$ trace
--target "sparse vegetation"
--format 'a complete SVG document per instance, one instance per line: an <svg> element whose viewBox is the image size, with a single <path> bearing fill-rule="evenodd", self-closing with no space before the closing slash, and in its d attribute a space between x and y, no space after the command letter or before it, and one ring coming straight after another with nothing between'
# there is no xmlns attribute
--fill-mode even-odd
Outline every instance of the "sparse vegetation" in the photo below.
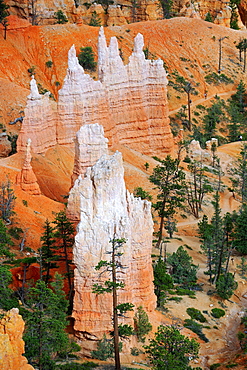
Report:
<svg viewBox="0 0 247 370"><path fill-rule="evenodd" d="M94 53L92 47L88 46L87 47L81 48L79 49L81 50L78 56L78 59L80 64L84 69L92 71L95 71L97 63L96 63L94 59L95 59Z"/></svg>

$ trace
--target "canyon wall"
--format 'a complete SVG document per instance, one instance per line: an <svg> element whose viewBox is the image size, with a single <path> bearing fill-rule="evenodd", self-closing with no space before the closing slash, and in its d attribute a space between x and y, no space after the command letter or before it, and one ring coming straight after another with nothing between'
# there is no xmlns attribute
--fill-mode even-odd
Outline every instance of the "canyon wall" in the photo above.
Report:
<svg viewBox="0 0 247 370"><path fill-rule="evenodd" d="M150 155L172 153L174 143L169 124L167 94L167 79L162 60L146 60L142 50L144 45L143 36L139 33L134 40L134 49L128 64L124 65L119 55L118 43L115 37L111 38L109 47L107 47L103 29L101 27L98 44L98 68L99 80L95 81L89 75L85 73L77 58L74 46L68 52L68 68L64 83L58 94L58 102L51 101L47 95L39 95L34 77L31 81L31 94L29 95L24 119L17 143L18 152L26 151L26 143L29 137L32 141L32 149L34 153L44 153L49 148L53 147L57 144L66 145L73 148L76 134L82 125L98 123L103 126L111 148L118 144L123 144L144 154Z"/></svg>
<svg viewBox="0 0 247 370"><path fill-rule="evenodd" d="M110 238L125 238L126 241L121 248L122 255L118 259L123 267L118 275L119 280L125 283L125 288L118 291L119 303L129 302L135 304L135 311L138 306L142 306L148 313L156 308L156 299L153 288L153 277L151 257L153 224L151 213L151 203L147 201L136 198L127 191L124 182L124 172L121 153L117 152L113 156L103 155L94 166L88 168L84 177L79 176L74 185L80 197L80 220L77 230L73 254L76 267L74 282L75 286L74 307L73 316L75 320L74 328L84 350L92 348L91 340L101 339L104 333L112 330L112 299L111 294L96 295L92 292L93 284L97 283L101 284L105 281L110 279L109 273L101 274L94 269L100 260L109 260L110 256L107 252L111 251ZM133 324L133 313L127 314L128 318L121 318L120 323Z"/></svg>
<svg viewBox="0 0 247 370"><path fill-rule="evenodd" d="M112 5L110 4L106 12L106 7L90 1L86 3L80 0L38 0L34 2L27 0L6 0L7 3L10 7L10 14L18 15L20 17L28 19L35 24L52 24L56 23L54 15L58 10L62 10L70 22L89 24L93 14L97 14L97 17L100 21L102 26L119 26L125 24L134 22L158 20L163 18L160 4L158 0L137 0L134 4L129 0L119 0ZM177 16L198 17L205 19L206 14L210 12L216 24L218 24L230 27L231 9L227 2L214 0L201 0L196 2L192 2L185 0L174 0L172 6L172 13ZM243 23L246 24L246 0L241 0L238 6L240 15ZM242 25L240 19L240 26Z"/></svg>
<svg viewBox="0 0 247 370"><path fill-rule="evenodd" d="M22 318L19 314L18 308L12 308L11 310L4 314L4 315L0 320L0 366L1 370L35 370L32 366L27 363L27 359L22 355L24 352L24 341L22 340L22 336L24 329L24 322Z"/></svg>

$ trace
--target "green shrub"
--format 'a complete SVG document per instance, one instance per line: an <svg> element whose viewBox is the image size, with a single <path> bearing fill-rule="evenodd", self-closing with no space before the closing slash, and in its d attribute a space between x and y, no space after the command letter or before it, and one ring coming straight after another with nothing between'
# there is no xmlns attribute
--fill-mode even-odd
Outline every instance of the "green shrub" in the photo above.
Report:
<svg viewBox="0 0 247 370"><path fill-rule="evenodd" d="M99 16L96 11L93 11L92 14L91 19L89 25L90 26L100 27L101 25L101 20Z"/></svg>
<svg viewBox="0 0 247 370"><path fill-rule="evenodd" d="M78 56L78 60L81 66L85 69L93 71L97 68L96 67L97 63L94 60L95 56L91 46L86 46L88 47L80 48L80 50L81 50Z"/></svg>
<svg viewBox="0 0 247 370"><path fill-rule="evenodd" d="M152 330L152 326L150 322L147 314L144 310L142 306L141 306L139 307L138 307L134 317L134 323L135 333L137 336L138 341L142 342L143 344L145 341L145 336Z"/></svg>
<svg viewBox="0 0 247 370"><path fill-rule="evenodd" d="M204 315L202 315L202 313L198 309L191 307L192 308L187 308L186 313L187 311L187 313L191 318L203 323L207 321Z"/></svg>
<svg viewBox="0 0 247 370"><path fill-rule="evenodd" d="M202 331L203 326L195 321L191 319L186 319L184 323L184 327L188 328L189 329L198 335L198 337L204 341L204 342L208 342L209 341L206 337L204 333Z"/></svg>
<svg viewBox="0 0 247 370"><path fill-rule="evenodd" d="M63 24L68 22L68 20L66 16L63 12L62 10L58 10L58 11L54 13L54 17L57 21L58 24Z"/></svg>
<svg viewBox="0 0 247 370"><path fill-rule="evenodd" d="M105 333L103 337L99 342L98 342L96 350L91 351L91 355L93 359L94 358L100 360L105 361L109 358L113 358L114 356L114 347L112 339L107 339Z"/></svg>
<svg viewBox="0 0 247 370"><path fill-rule="evenodd" d="M213 72L205 76L205 79L208 84L213 84L218 85L222 83L227 84L231 84L235 82L230 78L225 75L225 74L222 73L220 74L215 73L217 72Z"/></svg>
<svg viewBox="0 0 247 370"><path fill-rule="evenodd" d="M221 364L217 363L210 365L210 370L214 370L221 366Z"/></svg>
<svg viewBox="0 0 247 370"><path fill-rule="evenodd" d="M171 297L166 300L171 301L176 301L174 302L179 303L182 299L182 297L180 297L174 296L176 297Z"/></svg>
<svg viewBox="0 0 247 370"><path fill-rule="evenodd" d="M213 308L211 311L211 315L216 318L219 318L224 316L225 315L225 311L223 309L217 308Z"/></svg>
<svg viewBox="0 0 247 370"><path fill-rule="evenodd" d="M53 64L54 63L50 60L48 60L45 64L47 68L51 68Z"/></svg>
<svg viewBox="0 0 247 370"><path fill-rule="evenodd" d="M138 356L141 352L137 347L133 347L132 349L131 347L131 355L134 356Z"/></svg>
<svg viewBox="0 0 247 370"><path fill-rule="evenodd" d="M8 230L9 234L15 239L18 240L22 237L21 236L20 234L23 234L23 230L21 228L17 227L10 227L10 229Z"/></svg>

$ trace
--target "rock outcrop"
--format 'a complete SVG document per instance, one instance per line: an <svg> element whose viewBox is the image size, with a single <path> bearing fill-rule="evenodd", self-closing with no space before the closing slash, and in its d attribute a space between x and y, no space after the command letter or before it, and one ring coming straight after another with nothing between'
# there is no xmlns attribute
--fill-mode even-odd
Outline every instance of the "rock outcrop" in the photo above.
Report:
<svg viewBox="0 0 247 370"><path fill-rule="evenodd" d="M6 313L0 321L0 366L1 370L35 370L32 366L27 363L27 359L22 355L24 352L24 341L22 340L22 336L24 329L24 322L22 318L19 314L19 310L17 308L13 308Z"/></svg>
<svg viewBox="0 0 247 370"><path fill-rule="evenodd" d="M56 104L49 99L49 92L44 95L39 94L36 82L33 75L30 84L30 93L27 99L27 105L24 111L25 115L20 132L18 137L17 146L17 151L25 152L28 139L31 139L32 143L32 149L34 153L44 153L47 149L52 147L56 145Z"/></svg>
<svg viewBox="0 0 247 370"><path fill-rule="evenodd" d="M119 303L130 302L134 304L136 308L141 305L148 313L156 308L156 300L153 289L153 278L151 258L153 224L151 213L151 202L134 197L126 189L124 181L124 172L121 153L117 152L112 156L103 155L92 168L88 168L84 179L80 176L75 183L80 196L80 222L77 229L73 254L76 267L75 272L75 291L73 316L75 320L74 326L77 336L83 340L82 345L87 349L87 339L101 339L104 333L112 330L112 298L109 293L98 296L92 292L93 284L103 282L109 278L108 272L101 275L94 269L99 261L109 259L110 255L106 252L111 250L110 238L125 238L126 242L122 248L121 263L124 267L119 275L119 279L125 284L124 289L119 290ZM123 323L134 324L131 317L119 320Z"/></svg>
<svg viewBox="0 0 247 370"><path fill-rule="evenodd" d="M74 167L72 177L72 188L70 191L67 208L66 212L69 219L77 223L80 219L80 196L78 188L78 181L75 185L75 181L79 176L83 178L86 172L87 168L92 167L102 155L108 154L108 140L104 136L104 131L102 126L96 123L97 124L89 124L82 126L76 135L75 146L75 152Z"/></svg>
<svg viewBox="0 0 247 370"><path fill-rule="evenodd" d="M11 143L8 139L7 133L3 132L0 134L0 157L7 157L10 153L12 149L11 147Z"/></svg>
<svg viewBox="0 0 247 370"><path fill-rule="evenodd" d="M27 139L31 137L33 153L42 153L57 144L73 147L76 133L82 125L96 123L102 124L111 148L118 144L123 144L144 154L150 155L171 153L173 149L173 139L169 124L167 94L167 79L162 60L146 60L142 50L144 45L143 36L139 33L134 40L134 50L129 59L129 63L125 66L120 58L117 40L115 37L111 38L109 47L107 47L103 29L101 27L98 44L98 67L99 81L94 81L89 75L85 73L77 58L74 46L69 50L68 59L68 68L62 89L60 90L57 104L49 100L48 95L42 96L38 93L34 78L31 82L31 94L29 95L22 127L17 144L18 151L24 151Z"/></svg>
<svg viewBox="0 0 247 370"><path fill-rule="evenodd" d="M37 179L33 171L31 163L32 158L31 151L31 139L28 139L26 149L25 159L24 162L21 172L17 175L16 179L16 183L20 185L23 191L25 191L33 195L40 195L41 191L37 181Z"/></svg>

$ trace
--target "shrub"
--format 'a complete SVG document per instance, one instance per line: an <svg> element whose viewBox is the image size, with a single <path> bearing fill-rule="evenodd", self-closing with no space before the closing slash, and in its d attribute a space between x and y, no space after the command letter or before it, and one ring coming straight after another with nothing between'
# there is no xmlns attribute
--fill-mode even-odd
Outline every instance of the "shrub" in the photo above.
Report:
<svg viewBox="0 0 247 370"><path fill-rule="evenodd" d="M80 50L81 50L78 56L78 59L81 66L85 69L93 71L97 68L96 67L97 63L94 60L95 56L91 46L86 46L88 47L80 48Z"/></svg>
<svg viewBox="0 0 247 370"><path fill-rule="evenodd" d="M211 315L216 318L219 318L224 316L225 315L225 311L223 309L217 308L213 308L211 311Z"/></svg>
<svg viewBox="0 0 247 370"><path fill-rule="evenodd" d="M90 26L100 27L101 25L101 20L99 16L96 11L93 11L92 14L91 19L89 25Z"/></svg>
<svg viewBox="0 0 247 370"><path fill-rule="evenodd" d="M150 322L147 314L144 310L142 306L141 306L137 308L137 312L135 313L134 322L135 333L137 337L138 341L142 342L143 344L145 341L145 336L152 330L152 326Z"/></svg>
<svg viewBox="0 0 247 370"><path fill-rule="evenodd" d="M45 64L47 68L51 68L53 64L54 63L50 60L45 63Z"/></svg>
<svg viewBox="0 0 247 370"><path fill-rule="evenodd" d="M204 342L208 342L209 341L206 337L204 333L202 331L203 326L195 321L191 319L186 319L184 323L184 327L188 328L189 329L198 335L198 337L204 341Z"/></svg>
<svg viewBox="0 0 247 370"><path fill-rule="evenodd" d="M200 311L201 310L196 309L192 307L191 308L187 308L186 313L187 311L187 313L191 318L203 323L207 321L205 317Z"/></svg>
<svg viewBox="0 0 247 370"><path fill-rule="evenodd" d="M131 347L131 355L134 356L138 356L141 352L137 347L133 347L132 349Z"/></svg>
<svg viewBox="0 0 247 370"><path fill-rule="evenodd" d="M146 200L150 201L152 200L152 197L149 192L145 191L142 187L136 187L134 190L133 194L135 197L139 197L144 200L144 199L148 199Z"/></svg>
<svg viewBox="0 0 247 370"><path fill-rule="evenodd" d="M109 358L113 358L114 356L114 348L113 344L112 339L107 339L105 333L103 337L103 338L98 342L96 350L91 351L92 358L94 358L100 360L105 361Z"/></svg>
<svg viewBox="0 0 247 370"><path fill-rule="evenodd" d="M54 17L57 21L58 24L63 24L68 22L68 20L66 16L63 12L62 10L58 10L58 11L54 13Z"/></svg>
<svg viewBox="0 0 247 370"><path fill-rule="evenodd" d="M226 76L226 75L222 73L223 74L218 74L215 72L213 72L205 76L205 79L208 84L213 84L218 85L222 83L226 84L230 84L235 82L230 78Z"/></svg>

